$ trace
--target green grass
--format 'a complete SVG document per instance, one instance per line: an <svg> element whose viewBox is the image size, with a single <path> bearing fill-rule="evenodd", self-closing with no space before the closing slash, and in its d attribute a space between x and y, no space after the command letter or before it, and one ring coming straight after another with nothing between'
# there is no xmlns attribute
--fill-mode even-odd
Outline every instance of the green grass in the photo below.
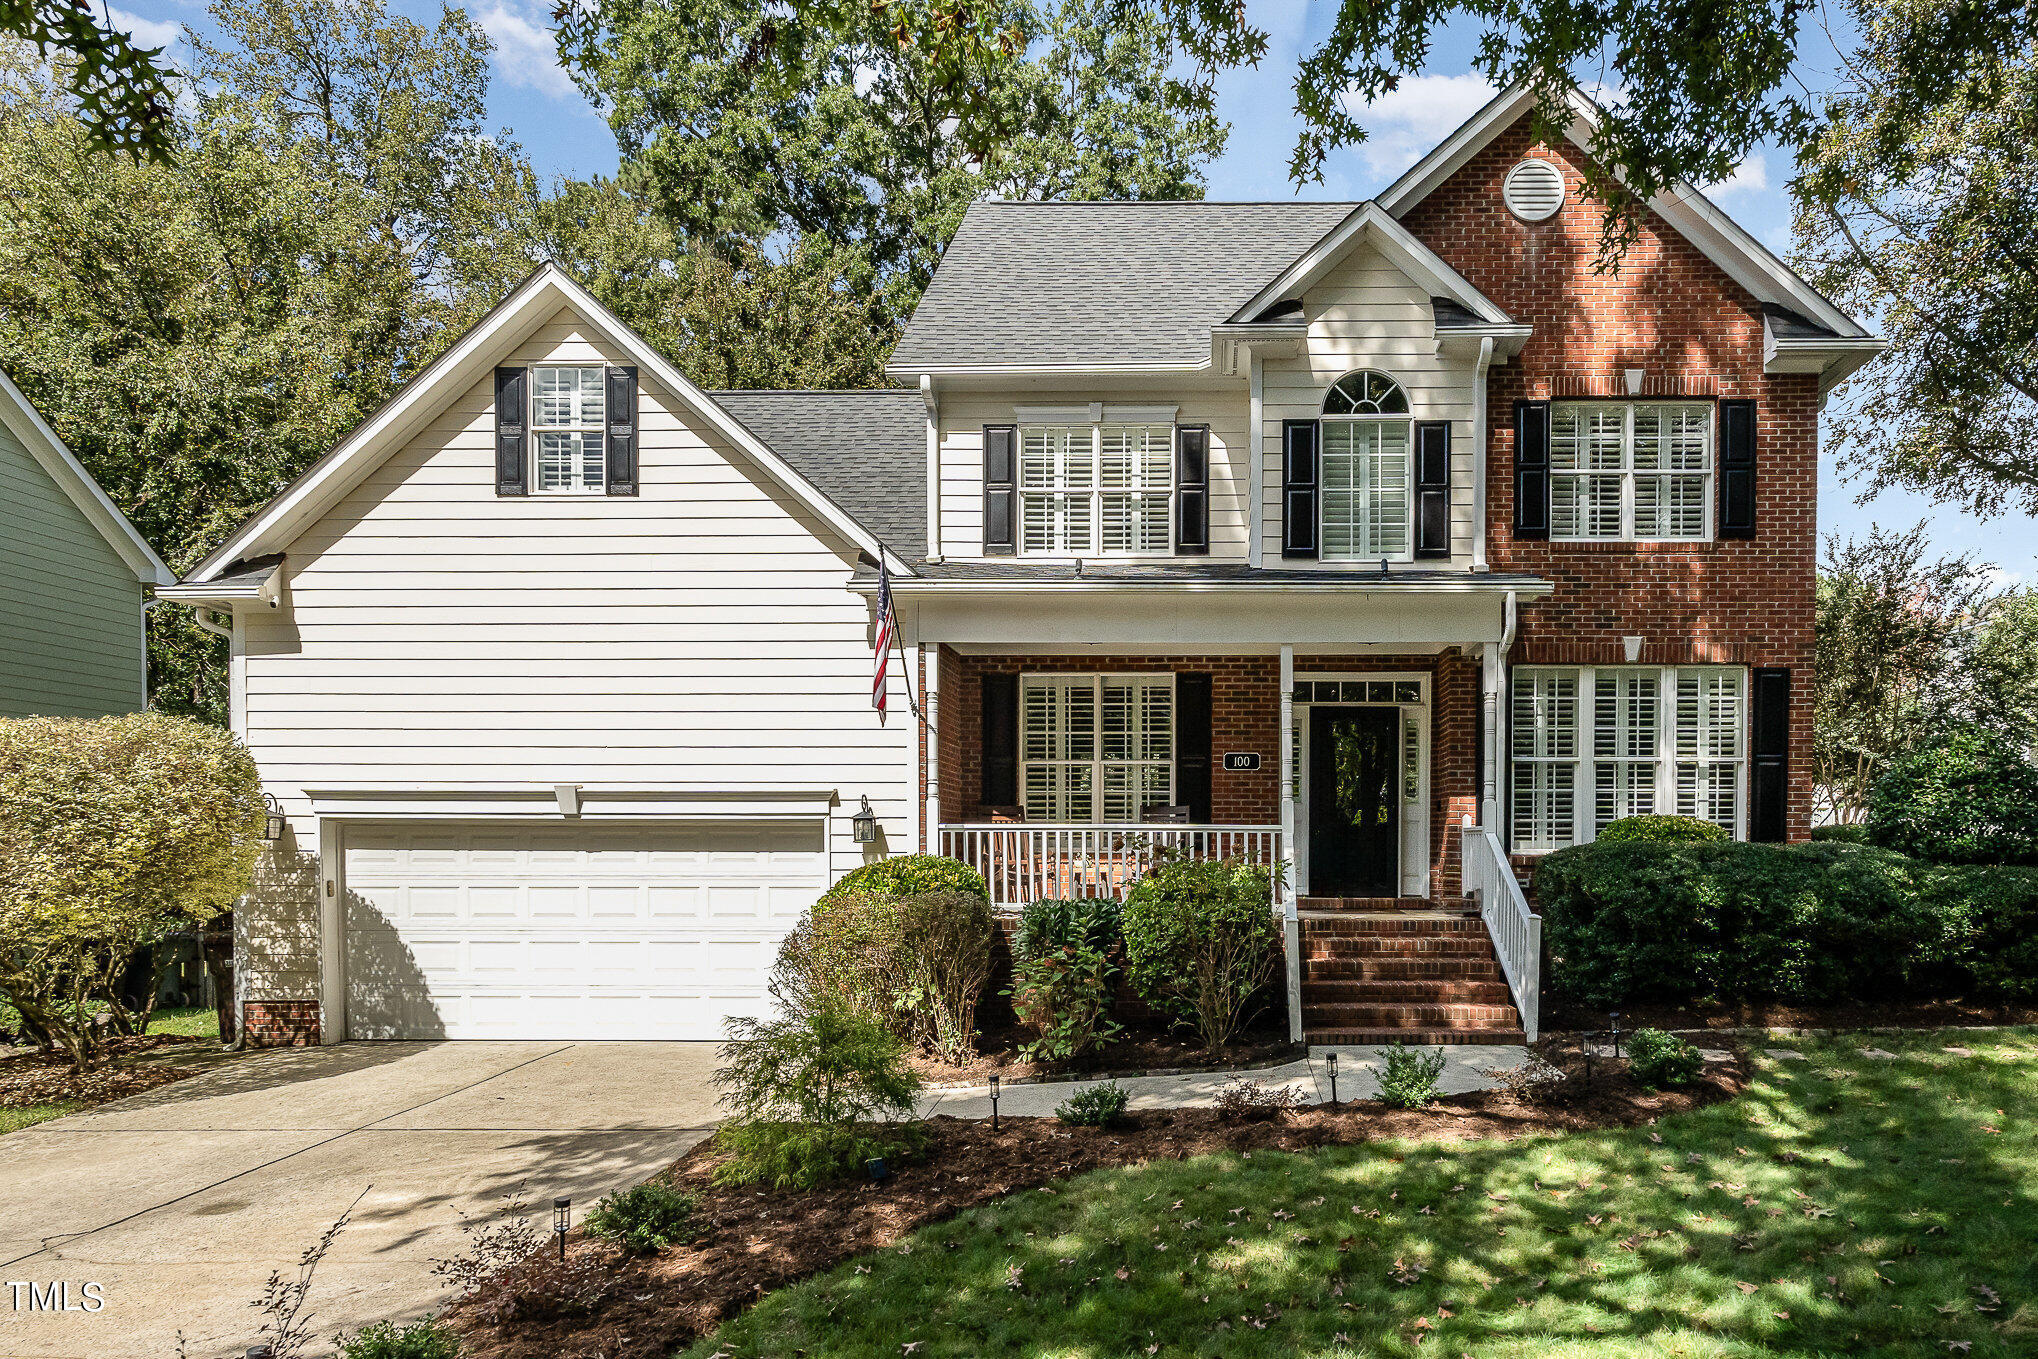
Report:
<svg viewBox="0 0 2038 1359"><path fill-rule="evenodd" d="M219 1030L216 1012L208 1007L159 1008L152 1016L147 1027L148 1034L164 1034L217 1039Z"/></svg>
<svg viewBox="0 0 2038 1359"><path fill-rule="evenodd" d="M1745 1098L1644 1129L1475 1143L1383 1143L1304 1154L1223 1155L1094 1174L1044 1190L1018 1193L766 1299L688 1353L828 1359L1006 1355L1082 1359L1128 1356L1537 1356L1972 1355L2038 1355L2038 1034L2028 1031L1796 1042L1810 1062L1761 1061ZM1907 1054L1895 1061L1862 1058L1866 1045Z"/></svg>
<svg viewBox="0 0 2038 1359"><path fill-rule="evenodd" d="M67 1115L78 1110L82 1105L74 1100L23 1106L0 1106L0 1135L11 1132Z"/></svg>

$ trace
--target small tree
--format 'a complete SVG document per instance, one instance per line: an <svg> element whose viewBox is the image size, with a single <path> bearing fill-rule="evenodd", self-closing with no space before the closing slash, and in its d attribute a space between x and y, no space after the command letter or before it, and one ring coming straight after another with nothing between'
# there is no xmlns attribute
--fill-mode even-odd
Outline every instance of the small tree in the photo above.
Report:
<svg viewBox="0 0 2038 1359"><path fill-rule="evenodd" d="M103 999L126 1027L137 1027L125 1013L117 984L132 957L173 931L202 924L230 907L250 886L265 814L258 776L250 754L232 734L194 720L147 713L95 719L36 718L0 721L0 994L84 1069L94 1054L87 1002Z"/></svg>

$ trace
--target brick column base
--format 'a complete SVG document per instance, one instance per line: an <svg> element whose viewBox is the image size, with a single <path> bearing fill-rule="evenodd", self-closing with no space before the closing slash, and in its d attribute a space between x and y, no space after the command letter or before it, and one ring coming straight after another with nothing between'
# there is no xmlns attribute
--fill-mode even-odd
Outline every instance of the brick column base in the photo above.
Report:
<svg viewBox="0 0 2038 1359"><path fill-rule="evenodd" d="M320 1041L320 1004L316 1001L246 1001L243 1008L243 1021L246 1046L253 1048L318 1045Z"/></svg>

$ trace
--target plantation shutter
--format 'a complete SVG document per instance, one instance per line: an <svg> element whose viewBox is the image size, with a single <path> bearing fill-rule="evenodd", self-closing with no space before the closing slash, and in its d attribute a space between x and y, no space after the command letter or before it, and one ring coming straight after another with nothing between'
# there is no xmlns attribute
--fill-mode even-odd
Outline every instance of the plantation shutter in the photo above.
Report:
<svg viewBox="0 0 2038 1359"><path fill-rule="evenodd" d="M1287 558L1316 558L1319 553L1318 526L1318 426L1315 420L1286 420L1283 424L1282 557Z"/></svg>
<svg viewBox="0 0 2038 1359"><path fill-rule="evenodd" d="M1515 406L1515 494L1513 536L1518 539L1547 539L1549 535L1551 478L1549 453L1550 403L1546 401L1516 401Z"/></svg>
<svg viewBox="0 0 2038 1359"><path fill-rule="evenodd" d="M1191 823L1207 824L1211 823L1212 776L1213 675L1203 672L1178 673L1175 680L1175 803L1189 805Z"/></svg>
<svg viewBox="0 0 2038 1359"><path fill-rule="evenodd" d="M1718 538L1751 539L1756 534L1756 404L1753 400L1736 399L1720 401L1718 524Z"/></svg>
<svg viewBox="0 0 2038 1359"><path fill-rule="evenodd" d="M1787 838L1789 719L1791 672L1787 668L1755 668L1752 673L1750 802L1748 827L1750 840L1780 842Z"/></svg>
<svg viewBox="0 0 2038 1359"><path fill-rule="evenodd" d="M987 674L982 677L980 710L981 724L982 777L981 803L988 807L1013 806L1019 804L1018 773L1019 680L1016 674Z"/></svg>
<svg viewBox="0 0 2038 1359"><path fill-rule="evenodd" d="M1013 555L1016 551L1016 427L1011 425L985 425L983 429L984 486L983 495L983 551L985 555Z"/></svg>
<svg viewBox="0 0 2038 1359"><path fill-rule="evenodd" d="M1417 497L1416 506L1416 541L1413 554L1416 558L1448 558L1450 554L1449 499L1450 426L1448 421L1422 421L1415 424Z"/></svg>
<svg viewBox="0 0 2038 1359"><path fill-rule="evenodd" d="M527 439L528 419L528 370L520 367L504 367L495 369L496 414L496 493L500 496L521 496L527 494L528 469Z"/></svg>
<svg viewBox="0 0 2038 1359"><path fill-rule="evenodd" d="M609 367L606 371L606 442L605 481L606 493L611 496L636 496L638 492L638 437L637 433L638 371L635 366Z"/></svg>
<svg viewBox="0 0 2038 1359"><path fill-rule="evenodd" d="M1181 426L1177 431L1175 552L1181 555L1207 555L1209 551L1209 477L1208 464L1209 426Z"/></svg>

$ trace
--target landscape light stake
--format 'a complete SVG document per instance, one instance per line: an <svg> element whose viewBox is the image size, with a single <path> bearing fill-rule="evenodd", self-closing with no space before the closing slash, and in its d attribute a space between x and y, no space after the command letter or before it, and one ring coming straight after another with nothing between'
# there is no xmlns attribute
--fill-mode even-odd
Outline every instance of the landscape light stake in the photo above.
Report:
<svg viewBox="0 0 2038 1359"><path fill-rule="evenodd" d="M999 1075L993 1074L989 1077L990 1096L992 1107L992 1128L995 1134L999 1128L999 1115L998 1108L1001 1082Z"/></svg>
<svg viewBox="0 0 2038 1359"><path fill-rule="evenodd" d="M867 1159L866 1166L868 1177L872 1183L881 1183L888 1178L888 1168L885 1159L880 1157L875 1157Z"/></svg>
<svg viewBox="0 0 2038 1359"><path fill-rule="evenodd" d="M1620 1012L1616 1010L1610 1013L1612 1046L1613 1050L1612 1055L1617 1058L1621 1056L1620 1047L1621 1043Z"/></svg>
<svg viewBox="0 0 2038 1359"><path fill-rule="evenodd" d="M1339 1104L1337 1085L1338 1057L1335 1051L1327 1052L1325 1058L1330 1084L1331 1096L1330 1103L1334 1108Z"/></svg>
<svg viewBox="0 0 2038 1359"><path fill-rule="evenodd" d="M566 1236L570 1226L570 1209L571 1201L569 1197L558 1197L553 1200L554 1214L553 1228L557 1241L558 1257L560 1261L564 1261Z"/></svg>
<svg viewBox="0 0 2038 1359"><path fill-rule="evenodd" d="M1584 1076L1586 1085L1590 1087L1592 1080L1593 1041L1597 1036L1594 1031L1585 1031L1581 1038L1581 1047L1584 1059Z"/></svg>

